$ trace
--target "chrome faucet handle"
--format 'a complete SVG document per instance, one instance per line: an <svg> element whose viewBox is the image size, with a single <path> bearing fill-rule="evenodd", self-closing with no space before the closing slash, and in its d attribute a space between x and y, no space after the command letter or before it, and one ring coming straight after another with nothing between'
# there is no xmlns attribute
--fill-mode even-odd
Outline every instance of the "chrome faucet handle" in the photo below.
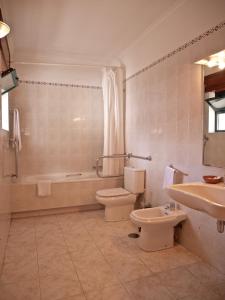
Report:
<svg viewBox="0 0 225 300"><path fill-rule="evenodd" d="M164 208L167 210L174 211L176 207L176 206L175 202L170 202L166 204L165 204Z"/></svg>
<svg viewBox="0 0 225 300"><path fill-rule="evenodd" d="M174 211L176 207L175 202L170 202L169 205L170 210L173 211Z"/></svg>

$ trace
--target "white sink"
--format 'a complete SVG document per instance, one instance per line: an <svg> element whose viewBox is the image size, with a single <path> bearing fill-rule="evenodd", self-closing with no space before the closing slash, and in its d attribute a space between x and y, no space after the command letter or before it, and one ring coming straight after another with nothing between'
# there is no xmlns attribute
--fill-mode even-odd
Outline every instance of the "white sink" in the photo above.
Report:
<svg viewBox="0 0 225 300"><path fill-rule="evenodd" d="M177 184L169 186L166 188L168 195L176 201L190 208L200 211L204 212L218 220L225 221L225 185L222 183L216 184L194 183L188 183L186 184Z"/></svg>

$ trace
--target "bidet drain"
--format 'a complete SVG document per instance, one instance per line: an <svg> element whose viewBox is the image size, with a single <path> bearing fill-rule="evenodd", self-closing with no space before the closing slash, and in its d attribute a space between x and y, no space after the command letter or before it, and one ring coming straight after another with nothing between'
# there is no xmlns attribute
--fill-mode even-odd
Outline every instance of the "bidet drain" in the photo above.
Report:
<svg viewBox="0 0 225 300"><path fill-rule="evenodd" d="M129 236L127 237L132 238L139 238L139 234L137 233L131 233L127 235Z"/></svg>

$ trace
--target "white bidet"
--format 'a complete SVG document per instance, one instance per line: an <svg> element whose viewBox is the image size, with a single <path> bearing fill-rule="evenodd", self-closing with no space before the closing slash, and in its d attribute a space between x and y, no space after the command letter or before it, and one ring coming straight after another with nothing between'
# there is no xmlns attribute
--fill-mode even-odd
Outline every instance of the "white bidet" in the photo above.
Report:
<svg viewBox="0 0 225 300"><path fill-rule="evenodd" d="M160 206L160 207L141 209L135 210L131 212L130 217L132 222L141 228L140 236L137 241L140 248L147 251L155 251L172 247L174 246L174 227L180 222L186 219L186 214L181 210L171 210L166 206Z"/></svg>

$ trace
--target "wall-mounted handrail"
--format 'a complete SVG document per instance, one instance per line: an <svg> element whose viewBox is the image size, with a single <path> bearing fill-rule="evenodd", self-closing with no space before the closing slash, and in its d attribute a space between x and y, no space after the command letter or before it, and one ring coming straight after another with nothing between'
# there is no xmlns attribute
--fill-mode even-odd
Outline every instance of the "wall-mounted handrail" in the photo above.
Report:
<svg viewBox="0 0 225 300"><path fill-rule="evenodd" d="M131 158L135 158L145 160L151 161L152 159L152 157L150 155L145 157L143 156L133 155L132 153L129 153L125 154L121 154L105 155L99 156L96 160L96 173L98 177L102 178L106 178L119 177L123 175L114 175L104 176L100 174L99 169L99 161L107 158L111 158L115 159L122 158L126 158L130 159Z"/></svg>

